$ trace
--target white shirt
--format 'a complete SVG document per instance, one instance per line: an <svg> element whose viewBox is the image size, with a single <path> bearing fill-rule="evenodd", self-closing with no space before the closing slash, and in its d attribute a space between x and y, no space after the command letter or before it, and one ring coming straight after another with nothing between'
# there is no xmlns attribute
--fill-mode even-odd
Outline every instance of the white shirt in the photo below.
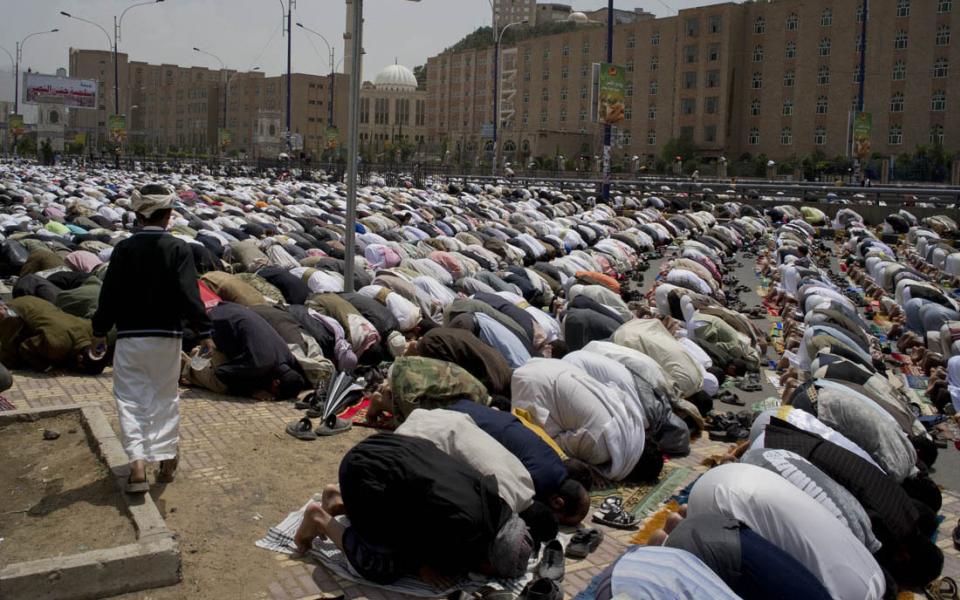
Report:
<svg viewBox="0 0 960 600"><path fill-rule="evenodd" d="M878 600L884 596L885 584L883 572L871 554L848 528L838 526L836 518L815 500L802 493L784 478L763 468L747 464L726 464L710 470L697 481L690 495L688 509L691 515L718 514L741 521L751 529L795 558L823 583L832 596L839 599Z"/></svg>

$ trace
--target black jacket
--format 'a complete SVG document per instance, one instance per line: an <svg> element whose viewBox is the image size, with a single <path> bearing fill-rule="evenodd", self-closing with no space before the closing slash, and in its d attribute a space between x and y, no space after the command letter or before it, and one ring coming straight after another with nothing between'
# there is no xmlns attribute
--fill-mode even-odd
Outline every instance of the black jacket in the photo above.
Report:
<svg viewBox="0 0 960 600"><path fill-rule="evenodd" d="M117 337L182 337L182 323L185 319L201 337L209 337L211 330L211 324L200 297L193 254L186 243L159 229L149 228L140 231L117 245L112 254L101 291L98 308L92 319L94 334L103 337L115 325L117 329Z"/></svg>

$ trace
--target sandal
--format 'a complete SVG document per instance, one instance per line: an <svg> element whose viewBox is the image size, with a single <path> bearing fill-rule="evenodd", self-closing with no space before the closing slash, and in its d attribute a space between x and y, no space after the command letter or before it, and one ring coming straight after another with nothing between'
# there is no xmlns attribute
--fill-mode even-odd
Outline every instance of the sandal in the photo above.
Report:
<svg viewBox="0 0 960 600"><path fill-rule="evenodd" d="M960 599L958 595L958 588L954 579L948 576L944 576L928 585L925 589L925 595L932 600L956 600Z"/></svg>
<svg viewBox="0 0 960 600"><path fill-rule="evenodd" d="M296 438L305 441L312 441L317 439L317 435L313 431L312 423L309 418L304 417L298 421L289 423L286 427L286 432Z"/></svg>
<svg viewBox="0 0 960 600"><path fill-rule="evenodd" d="M740 399L738 395L728 390L725 390L716 396L715 395L715 400L725 403L740 406L745 406L746 402Z"/></svg>
<svg viewBox="0 0 960 600"><path fill-rule="evenodd" d="M323 437L336 435L348 431L352 428L353 422L350 420L333 416L320 424L314 432L317 437Z"/></svg>
<svg viewBox="0 0 960 600"><path fill-rule="evenodd" d="M741 426L737 423L730 426L725 431L711 431L707 433L711 441L736 443L749 438L749 431Z"/></svg>
<svg viewBox="0 0 960 600"><path fill-rule="evenodd" d="M620 509L615 511L605 512L597 511L592 516L593 521L613 528L626 530L635 528L640 520Z"/></svg>
<svg viewBox="0 0 960 600"><path fill-rule="evenodd" d="M136 494L142 494L149 491L149 482L145 479L141 481L134 481L128 477L124 489L125 493L133 495Z"/></svg>
<svg viewBox="0 0 960 600"><path fill-rule="evenodd" d="M155 480L159 483L169 483L174 482L176 470L178 466L179 458L175 457L172 459L164 460L160 462L160 468L158 469Z"/></svg>

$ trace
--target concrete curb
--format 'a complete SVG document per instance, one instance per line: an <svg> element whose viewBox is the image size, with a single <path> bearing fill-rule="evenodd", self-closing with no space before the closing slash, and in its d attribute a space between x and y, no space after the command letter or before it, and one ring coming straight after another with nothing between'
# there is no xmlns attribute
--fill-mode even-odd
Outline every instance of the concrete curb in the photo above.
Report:
<svg viewBox="0 0 960 600"><path fill-rule="evenodd" d="M98 406L90 404L76 404L51 408L0 412L0 425L21 421L33 421L70 412L80 412L86 433L96 444L95 450L114 475L120 495L126 505L137 532L138 542L117 547L90 551L68 556L12 564L0 569L0 598L33 598L47 600L84 600L176 584L181 580L181 560L178 540L168 529L150 494L131 496L122 491L129 472L127 457L114 431Z"/></svg>

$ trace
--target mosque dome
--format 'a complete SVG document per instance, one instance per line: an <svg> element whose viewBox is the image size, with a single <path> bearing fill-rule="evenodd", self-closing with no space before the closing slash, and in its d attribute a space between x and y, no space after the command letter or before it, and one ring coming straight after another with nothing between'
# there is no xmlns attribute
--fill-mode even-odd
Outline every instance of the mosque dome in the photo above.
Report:
<svg viewBox="0 0 960 600"><path fill-rule="evenodd" d="M374 82L376 89L388 91L413 91L417 89L418 83L416 78L411 70L404 66L397 64L387 66L376 75Z"/></svg>

